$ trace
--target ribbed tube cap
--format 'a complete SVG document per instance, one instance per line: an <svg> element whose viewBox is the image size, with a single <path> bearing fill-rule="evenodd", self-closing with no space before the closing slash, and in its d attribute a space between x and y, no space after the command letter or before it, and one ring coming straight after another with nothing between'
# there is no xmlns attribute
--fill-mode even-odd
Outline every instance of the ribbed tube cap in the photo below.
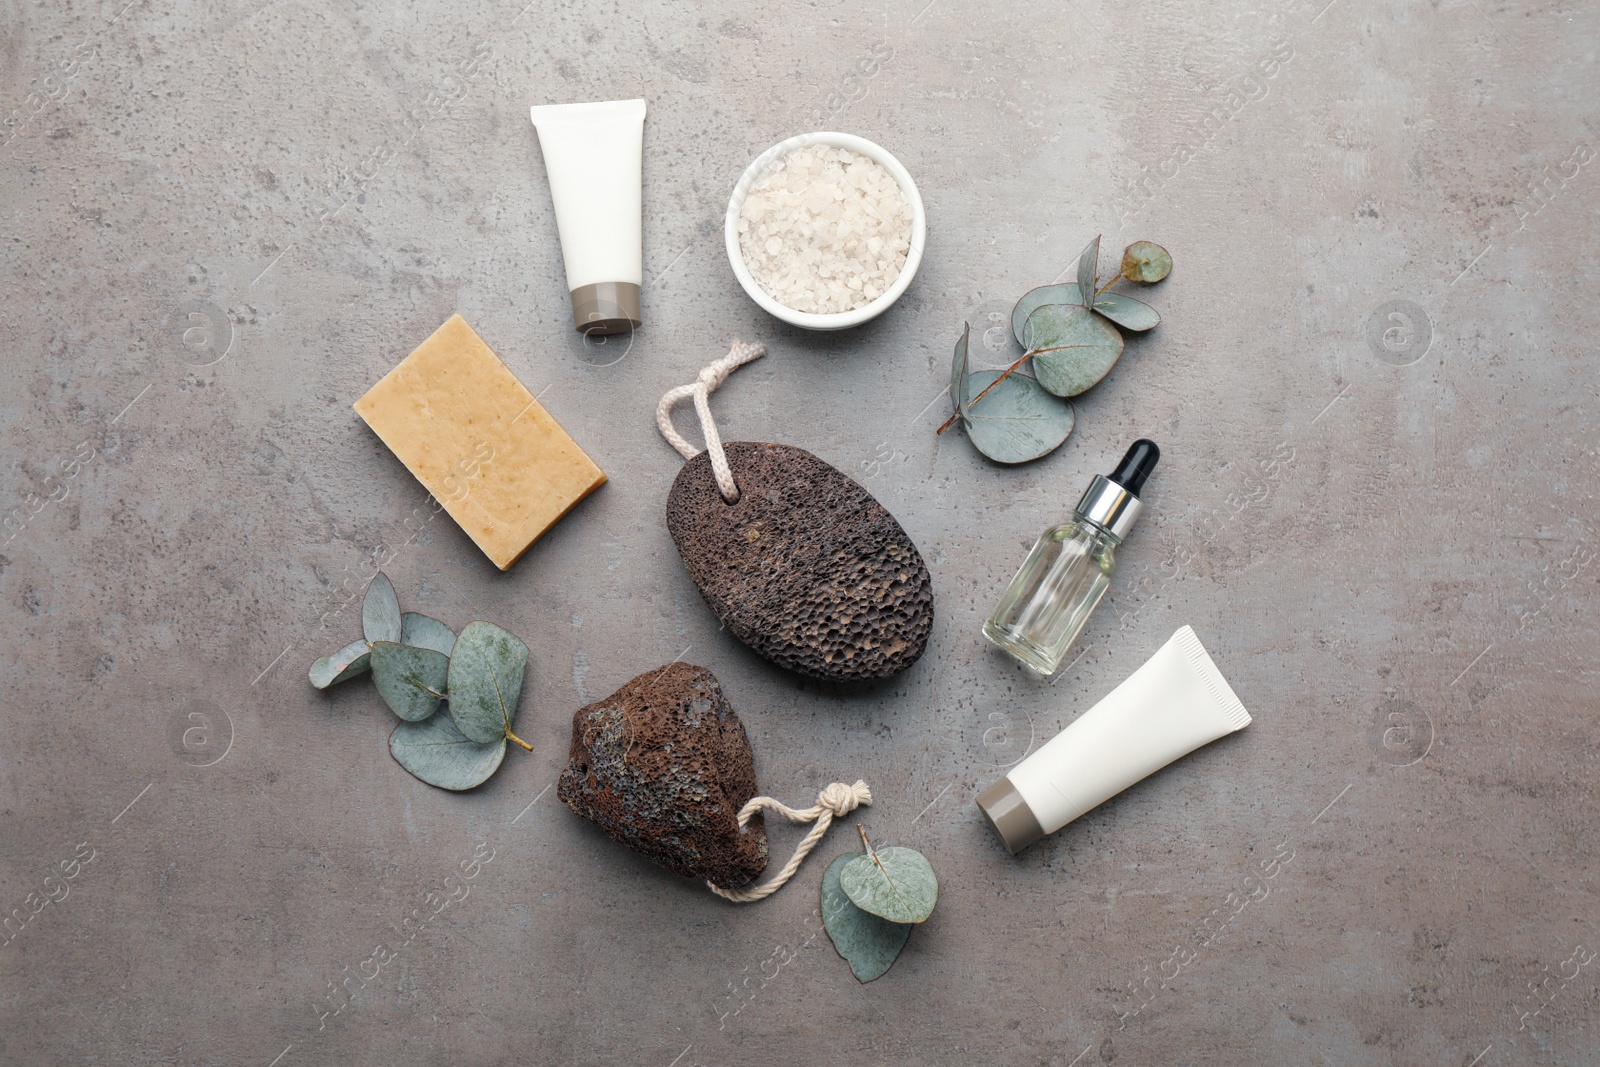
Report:
<svg viewBox="0 0 1600 1067"><path fill-rule="evenodd" d="M1036 817L1009 779L1006 776L979 795L977 802L984 815L1011 853L1015 855L1045 835Z"/></svg>
<svg viewBox="0 0 1600 1067"><path fill-rule="evenodd" d="M639 285L627 282L603 282L585 285L571 291L571 298L575 329L586 335L605 335L629 332L641 325L641 290Z"/></svg>

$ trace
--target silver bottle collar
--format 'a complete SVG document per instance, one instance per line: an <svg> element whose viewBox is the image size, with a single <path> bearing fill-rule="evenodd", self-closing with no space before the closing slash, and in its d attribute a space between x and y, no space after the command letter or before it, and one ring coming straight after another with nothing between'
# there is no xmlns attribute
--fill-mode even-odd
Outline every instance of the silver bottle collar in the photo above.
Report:
<svg viewBox="0 0 1600 1067"><path fill-rule="evenodd" d="M1074 510L1083 519L1103 528L1120 541L1131 531L1142 509L1142 502L1125 488L1102 475L1096 475Z"/></svg>

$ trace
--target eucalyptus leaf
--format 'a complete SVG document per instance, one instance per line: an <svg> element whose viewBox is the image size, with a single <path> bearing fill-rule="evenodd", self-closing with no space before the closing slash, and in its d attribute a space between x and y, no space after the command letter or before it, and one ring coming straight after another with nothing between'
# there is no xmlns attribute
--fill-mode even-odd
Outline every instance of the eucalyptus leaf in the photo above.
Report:
<svg viewBox="0 0 1600 1067"><path fill-rule="evenodd" d="M1170 254L1160 245L1146 241L1136 241L1125 248L1122 259L1121 275L1132 282L1153 283L1163 280L1171 272L1172 262Z"/></svg>
<svg viewBox="0 0 1600 1067"><path fill-rule="evenodd" d="M365 640L357 640L331 655L319 659L313 663L309 671L309 678L314 687L320 690L366 672L370 666L370 650Z"/></svg>
<svg viewBox="0 0 1600 1067"><path fill-rule="evenodd" d="M400 643L439 652L446 656L451 655L457 634L445 624L429 616L407 611L402 616Z"/></svg>
<svg viewBox="0 0 1600 1067"><path fill-rule="evenodd" d="M1075 415L1071 402L1049 394L1034 379L1014 372L997 384L967 409L965 423L966 431L973 444L985 455L999 463L1018 464L1041 458L1062 444L1074 429ZM968 376L967 392L975 397L998 379L1004 371L975 371Z"/></svg>
<svg viewBox="0 0 1600 1067"><path fill-rule="evenodd" d="M474 743L462 735L447 712L441 709L423 722L399 722L390 735L389 746L393 758L405 769L423 782L452 791L472 789L487 780L499 767L505 754L507 742L503 734L496 742Z"/></svg>
<svg viewBox="0 0 1600 1067"><path fill-rule="evenodd" d="M1080 301L1084 302L1095 293L1098 287L1097 278L1097 267L1101 238L1098 234L1083 251L1080 255L1077 270L1077 281L1080 292Z"/></svg>
<svg viewBox="0 0 1600 1067"><path fill-rule="evenodd" d="M1082 393L1103 379L1120 357L1124 346L1122 336L1110 322L1083 306L1043 305L1030 314L1025 325L1025 345L1034 355L1033 364L1037 380L1046 390L1058 396L1071 397Z"/></svg>
<svg viewBox="0 0 1600 1067"><path fill-rule="evenodd" d="M957 412L964 415L966 410L966 395L963 391L966 385L970 330L970 323L964 323L963 333L956 345L952 365L950 389L951 400Z"/></svg>
<svg viewBox="0 0 1600 1067"><path fill-rule="evenodd" d="M513 634L489 622L470 622L457 638L449 663L448 678L449 712L457 727L468 740L485 743L508 737L514 721L529 652L528 647Z"/></svg>
<svg viewBox="0 0 1600 1067"><path fill-rule="evenodd" d="M1026 348L1025 325L1027 318L1038 308L1047 304L1079 305L1083 303L1080 289L1076 283L1062 283L1037 288L1026 293L1015 306L1012 313L1012 331L1018 342Z"/></svg>
<svg viewBox="0 0 1600 1067"><path fill-rule="evenodd" d="M917 850L899 846L889 846L854 858L843 866L839 876L841 889L856 907L893 922L918 923L926 919L934 909L938 893L937 879L927 859Z"/></svg>
<svg viewBox="0 0 1600 1067"><path fill-rule="evenodd" d="M380 641L372 643L371 668L375 685L383 699L402 720L421 721L434 714L445 695L451 658L433 649Z"/></svg>
<svg viewBox="0 0 1600 1067"><path fill-rule="evenodd" d="M914 924L893 922L862 910L853 904L840 886L840 873L845 866L861 856L856 853L847 853L835 859L826 870L822 884L820 909L824 927L836 950L849 964L854 975L862 983L870 982L888 971L903 948Z"/></svg>
<svg viewBox="0 0 1600 1067"><path fill-rule="evenodd" d="M362 613L363 634L368 643L380 641L397 642L401 640L402 630L401 612L393 585L384 573L379 572L370 583L363 600Z"/></svg>
<svg viewBox="0 0 1600 1067"><path fill-rule="evenodd" d="M1106 292L1095 299L1094 310L1124 328L1132 331L1141 332L1152 328L1160 323L1160 316L1151 306L1133 297L1118 293Z"/></svg>

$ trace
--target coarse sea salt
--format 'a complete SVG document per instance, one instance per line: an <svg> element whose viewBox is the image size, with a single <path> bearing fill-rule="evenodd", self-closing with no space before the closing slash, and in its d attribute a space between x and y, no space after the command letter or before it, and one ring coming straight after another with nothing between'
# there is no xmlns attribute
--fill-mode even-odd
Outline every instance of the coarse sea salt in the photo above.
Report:
<svg viewBox="0 0 1600 1067"><path fill-rule="evenodd" d="M846 312L865 306L889 289L905 266L913 229L913 213L896 178L873 159L846 149L824 145L806 145L776 158L752 185L741 207L738 223L740 250L746 267L760 288L781 304L798 311L825 314Z"/></svg>

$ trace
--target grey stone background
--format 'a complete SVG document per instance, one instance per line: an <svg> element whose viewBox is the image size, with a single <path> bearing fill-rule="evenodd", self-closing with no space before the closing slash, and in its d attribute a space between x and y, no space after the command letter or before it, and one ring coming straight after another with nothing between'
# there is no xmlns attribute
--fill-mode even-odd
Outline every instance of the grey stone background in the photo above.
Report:
<svg viewBox="0 0 1600 1067"><path fill-rule="evenodd" d="M0 1060L7 1064L1054 1064L1575 1064L1600 1062L1596 644L1596 78L1600 9L1576 2L954 3L383 5L276 0L0 0L0 478L3 713L0 728ZM554 799L573 709L675 656L713 669L748 726L764 791L803 804L826 782L865 777L878 800L863 816L879 842L915 844L941 872L941 903L886 978L858 986L811 917L823 866L852 836L836 829L793 886L763 904L733 907L613 845ZM656 434L652 407L737 336L769 346L714 401L725 436L799 444L859 479L902 521L933 569L938 617L929 653L903 677L861 693L786 676L721 632L679 564L661 513L679 458ZM349 409L357 396L458 309L612 477L508 574L497 573L446 516L425 522L424 492ZM810 335L769 320L738 289L721 248L725 199L748 160L779 138L819 127L857 132L890 148L916 177L929 212L929 249L916 283L889 314L844 335ZM1093 234L1165 243L1177 268L1149 297L1165 318L1079 406L1079 430L1054 456L1015 470L987 464L957 432L936 439L951 348L965 319L982 335L1024 290L1057 279ZM305 667L359 632L351 598L381 559L409 609L505 624L534 648L518 730L535 743L475 794L450 795L412 780L385 751L390 716L368 684L315 693ZM1256 718L1250 729L1196 753L1013 860L977 816L974 794L1130 673L1181 624L1193 624ZM646 327L627 344L589 351L571 334L549 195L527 105L646 96ZM985 647L977 627L1032 539L1140 434L1164 447L1144 520L1070 670L1053 685L1035 683ZM476 853L479 874L363 987L364 963ZM1225 929L1192 959L1173 956L1208 925ZM799 831L774 827L780 857Z"/></svg>

